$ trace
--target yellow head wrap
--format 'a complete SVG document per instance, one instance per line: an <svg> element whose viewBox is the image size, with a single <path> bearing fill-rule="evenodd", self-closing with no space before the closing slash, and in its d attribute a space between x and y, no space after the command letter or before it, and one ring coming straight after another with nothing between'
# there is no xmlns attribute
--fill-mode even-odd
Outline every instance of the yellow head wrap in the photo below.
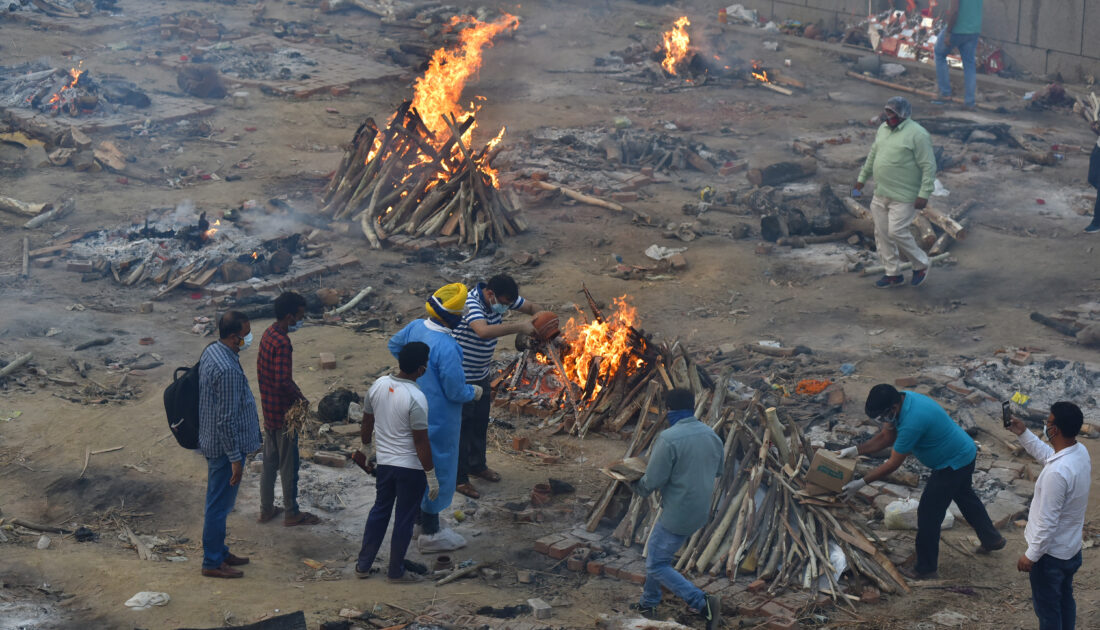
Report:
<svg viewBox="0 0 1100 630"><path fill-rule="evenodd" d="M442 287L435 292L425 305L428 316L444 323L453 328L460 320L464 307L468 290L463 283L452 283Z"/></svg>

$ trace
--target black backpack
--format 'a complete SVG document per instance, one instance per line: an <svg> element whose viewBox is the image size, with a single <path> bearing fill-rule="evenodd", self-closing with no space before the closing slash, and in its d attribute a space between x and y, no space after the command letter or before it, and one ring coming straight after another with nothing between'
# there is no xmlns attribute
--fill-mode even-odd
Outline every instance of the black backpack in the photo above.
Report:
<svg viewBox="0 0 1100 630"><path fill-rule="evenodd" d="M199 362L190 367L179 367L173 372L173 382L166 387L163 397L168 423L173 435L181 447L189 449L199 449Z"/></svg>

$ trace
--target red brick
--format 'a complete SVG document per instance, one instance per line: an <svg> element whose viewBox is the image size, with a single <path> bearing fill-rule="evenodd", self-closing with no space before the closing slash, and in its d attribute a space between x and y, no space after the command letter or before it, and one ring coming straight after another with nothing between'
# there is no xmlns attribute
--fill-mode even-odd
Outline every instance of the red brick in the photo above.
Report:
<svg viewBox="0 0 1100 630"><path fill-rule="evenodd" d="M615 201L621 203L625 203L634 202L638 200L638 194L634 192L616 192L611 194L611 198Z"/></svg>
<svg viewBox="0 0 1100 630"><path fill-rule="evenodd" d="M567 562L567 568L572 571L580 572L585 571L589 555L591 554L591 549L585 547L574 549Z"/></svg>
<svg viewBox="0 0 1100 630"><path fill-rule="evenodd" d="M945 384L945 387L955 393L965 396L971 394L974 390L965 386L965 384L961 381L952 381Z"/></svg>
<svg viewBox="0 0 1100 630"><path fill-rule="evenodd" d="M587 564L586 569L588 574L598 576L604 574L605 565L602 559L598 560L589 560Z"/></svg>
<svg viewBox="0 0 1100 630"><path fill-rule="evenodd" d="M334 369L336 368L336 360L334 353L322 352L319 355L320 368L323 370Z"/></svg>
<svg viewBox="0 0 1100 630"><path fill-rule="evenodd" d="M899 388L910 388L915 387L919 384L919 380L915 377L903 377L895 379L895 386Z"/></svg>
<svg viewBox="0 0 1100 630"><path fill-rule="evenodd" d="M709 582L706 587L699 587L708 594L714 594L722 591L730 585L729 579L722 577Z"/></svg>
<svg viewBox="0 0 1100 630"><path fill-rule="evenodd" d="M722 176L727 176L745 170L747 166L747 162L743 161L740 161L724 164L718 168L718 174Z"/></svg>
<svg viewBox="0 0 1100 630"><path fill-rule="evenodd" d="M738 608L740 615L747 617L757 617L762 615L761 611L763 607L771 601L766 595L753 595L739 603Z"/></svg>
<svg viewBox="0 0 1100 630"><path fill-rule="evenodd" d="M772 616L768 621L765 627L769 630L791 630L799 627L797 622L793 617L785 616Z"/></svg>
<svg viewBox="0 0 1100 630"><path fill-rule="evenodd" d="M686 269L688 266L686 259L681 253L676 253L669 257L668 260L670 267L674 270L679 270Z"/></svg>
<svg viewBox="0 0 1100 630"><path fill-rule="evenodd" d="M69 261L66 266L66 271L81 273L88 273L94 270L94 264L90 261Z"/></svg>
<svg viewBox="0 0 1100 630"><path fill-rule="evenodd" d="M331 96L338 97L346 95L350 93L350 87L346 86L332 86L330 90Z"/></svg>
<svg viewBox="0 0 1100 630"><path fill-rule="evenodd" d="M565 537L560 534L550 534L552 535L545 536L535 541L534 550L538 553L549 555L551 546L563 540Z"/></svg>
<svg viewBox="0 0 1100 630"><path fill-rule="evenodd" d="M618 578L621 570L631 562L631 560L622 558L616 558L605 563L604 568L604 574L610 577Z"/></svg>
<svg viewBox="0 0 1100 630"><path fill-rule="evenodd" d="M513 450L520 451L527 450L530 446L530 439L527 437L514 437L513 439L512 446Z"/></svg>
<svg viewBox="0 0 1100 630"><path fill-rule="evenodd" d="M571 554L574 549L583 544L580 540L567 535L554 544L550 545L548 553L550 557L559 560L565 558Z"/></svg>
<svg viewBox="0 0 1100 630"><path fill-rule="evenodd" d="M758 579L751 582L746 589L750 592L756 593L762 590L767 586L767 582L762 579Z"/></svg>
<svg viewBox="0 0 1100 630"><path fill-rule="evenodd" d="M868 586L864 588L860 598L861 602L868 603L875 603L879 601L881 597L881 592L876 588Z"/></svg>
<svg viewBox="0 0 1100 630"><path fill-rule="evenodd" d="M630 582L637 585L643 585L646 580L646 570L644 562L640 561L635 561L620 570L618 575L619 579Z"/></svg>
<svg viewBox="0 0 1100 630"><path fill-rule="evenodd" d="M793 617L793 612L780 604L777 600L772 600L760 607L761 616L780 617Z"/></svg>
<svg viewBox="0 0 1100 630"><path fill-rule="evenodd" d="M648 177L652 177L654 173L653 167L642 167L639 171L641 175Z"/></svg>
<svg viewBox="0 0 1100 630"><path fill-rule="evenodd" d="M832 385L827 391L827 404L831 407L843 406L846 399L844 388L838 385Z"/></svg>
<svg viewBox="0 0 1100 630"><path fill-rule="evenodd" d="M1023 366L1031 363L1031 353L1026 351L1016 351L1013 356L1009 358L1009 361L1017 365Z"/></svg>

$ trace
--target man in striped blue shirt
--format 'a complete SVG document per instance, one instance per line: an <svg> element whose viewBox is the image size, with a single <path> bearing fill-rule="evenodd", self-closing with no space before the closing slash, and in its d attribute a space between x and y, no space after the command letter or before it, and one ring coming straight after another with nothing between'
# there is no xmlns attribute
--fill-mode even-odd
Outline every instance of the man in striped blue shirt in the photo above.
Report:
<svg viewBox="0 0 1100 630"><path fill-rule="evenodd" d="M218 320L219 341L211 344L202 353L199 364L199 447L208 463L208 482L204 515L202 576L219 578L238 578L244 575L236 566L247 564L249 559L231 554L225 542L227 517L233 508L243 473L243 463L247 454L257 451L262 445L257 407L239 359L239 353L250 345L252 339L250 321L244 313L230 310Z"/></svg>
<svg viewBox="0 0 1100 630"><path fill-rule="evenodd" d="M463 367L467 384L481 386L485 393L481 398L463 404L456 491L472 498L477 498L481 495L468 479L473 475L492 482L500 481L500 475L488 467L486 461L486 437L492 398L489 374L490 366L498 338L512 334L533 334L533 329L530 317L508 324L502 323L502 315L510 310L533 316L540 308L519 295L518 285L510 275L500 274L489 279L488 283L479 283L467 296L462 322L452 332L462 349Z"/></svg>

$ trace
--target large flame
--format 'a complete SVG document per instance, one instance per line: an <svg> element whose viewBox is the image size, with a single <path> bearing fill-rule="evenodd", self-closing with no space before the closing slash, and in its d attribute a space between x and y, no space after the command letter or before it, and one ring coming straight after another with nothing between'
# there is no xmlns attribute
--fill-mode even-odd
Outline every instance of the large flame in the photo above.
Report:
<svg viewBox="0 0 1100 630"><path fill-rule="evenodd" d="M665 57L661 64L665 71L672 75L677 75L676 68L687 56L690 44L690 38L685 28L690 25L688 17L684 16L677 19L672 29L663 34L663 45L665 52Z"/></svg>
<svg viewBox="0 0 1100 630"><path fill-rule="evenodd" d="M483 49L492 45L492 39L505 30L518 28L519 21L516 16L505 14L493 22L481 22L471 16L455 16L450 23L452 27L468 24L460 33L458 47L451 50L440 48L434 52L424 76L415 81L415 93L412 105L419 113L429 130L438 137L446 137L448 128L442 118L444 114L454 116L460 123L481 108L472 101L467 108L459 104L465 82L481 68ZM467 134L473 131L472 125Z"/></svg>
<svg viewBox="0 0 1100 630"><path fill-rule="evenodd" d="M77 68L70 68L69 75L72 80L68 84L64 86L56 93L52 95L47 104L52 104L55 111L59 108L62 95L62 93L76 86L81 76L85 71L81 69L84 61L80 61Z"/></svg>
<svg viewBox="0 0 1100 630"><path fill-rule="evenodd" d="M568 379L583 388L587 382L593 361L598 357L602 357L598 370L599 378L588 400L594 399L602 387L599 383L605 383L621 369L625 369L631 374L643 364L642 360L632 355L633 346L631 331L636 322L638 311L627 302L628 296L613 299L613 307L610 315L605 314L604 321L583 322L570 318L561 331L570 351L561 359Z"/></svg>

